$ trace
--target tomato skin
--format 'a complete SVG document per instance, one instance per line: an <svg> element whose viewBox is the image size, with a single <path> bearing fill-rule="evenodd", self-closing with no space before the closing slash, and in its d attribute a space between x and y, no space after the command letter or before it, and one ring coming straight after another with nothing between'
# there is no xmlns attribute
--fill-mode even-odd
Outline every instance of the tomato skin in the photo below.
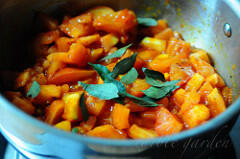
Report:
<svg viewBox="0 0 240 159"><path fill-rule="evenodd" d="M91 77L95 75L95 71L91 70L87 70L74 68L65 68L61 70L56 73L52 78L48 79L48 83L51 84L62 84L71 82L75 82L77 81L86 79Z"/></svg>

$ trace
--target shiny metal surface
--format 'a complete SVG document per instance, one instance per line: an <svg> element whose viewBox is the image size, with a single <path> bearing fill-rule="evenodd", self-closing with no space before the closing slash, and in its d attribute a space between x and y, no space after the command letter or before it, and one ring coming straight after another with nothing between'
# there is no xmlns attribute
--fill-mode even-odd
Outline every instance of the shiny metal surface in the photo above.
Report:
<svg viewBox="0 0 240 159"><path fill-rule="evenodd" d="M103 139L81 136L61 131L51 127L27 115L15 107L2 96L0 96L0 128L2 133L12 144L20 149L24 154L33 155L33 158L39 158L35 156L46 156L49 158L76 158L81 153L86 152L84 146L104 153L131 154L142 151L154 145L183 140L187 139L191 137L203 134L210 130L215 130L221 127L240 111L240 99L237 100L240 90L240 53L240 32L239 28L240 22L240 6L238 1L234 0L203 0L199 1L191 0L171 0L169 4L161 0L93 0L51 0L53 1L45 0L2 0L0 3L0 23L1 27L0 34L0 67L2 70L11 69L15 69L19 66L25 66L29 64L24 60L28 55L27 46L28 42L31 38L31 32L34 16L33 10L42 10L50 14L57 16L64 12L70 14L75 13L95 5L108 5L117 9L128 8L135 10L139 16L149 16L165 18L174 29L182 33L183 37L188 41L192 43L194 47L202 48L208 51L211 56L218 71L223 77L229 86L233 88L234 92L235 102L221 115L207 123L194 129L182 132L176 135L153 139L145 140L128 140L124 141ZM225 23L231 24L232 36L229 38L225 36L223 29Z"/></svg>
<svg viewBox="0 0 240 159"><path fill-rule="evenodd" d="M231 37L232 33L231 25L227 23L225 23L223 27L224 34L228 37Z"/></svg>

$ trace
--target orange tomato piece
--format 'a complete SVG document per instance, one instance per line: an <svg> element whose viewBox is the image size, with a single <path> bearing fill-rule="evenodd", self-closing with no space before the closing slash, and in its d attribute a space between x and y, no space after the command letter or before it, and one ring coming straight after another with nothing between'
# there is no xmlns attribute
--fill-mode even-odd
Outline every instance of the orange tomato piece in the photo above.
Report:
<svg viewBox="0 0 240 159"><path fill-rule="evenodd" d="M34 81L34 80L40 84L41 85L47 84L47 79L44 74L45 73L38 73L40 74L36 74L36 75L32 77L32 81Z"/></svg>
<svg viewBox="0 0 240 159"><path fill-rule="evenodd" d="M225 102L228 107L230 104L232 104L233 98L233 90L230 88L226 86L225 86L222 91L222 94Z"/></svg>
<svg viewBox="0 0 240 159"><path fill-rule="evenodd" d="M147 62L155 58L159 53L158 51L150 50L143 50L145 51L141 51L138 53L138 57Z"/></svg>
<svg viewBox="0 0 240 159"><path fill-rule="evenodd" d="M100 125L102 126L98 126L96 127L92 130L87 133L88 136L101 137L105 138L118 139L126 139L127 137L127 135L123 132L120 131L116 129L111 125Z"/></svg>
<svg viewBox="0 0 240 159"><path fill-rule="evenodd" d="M58 52L58 50L56 45L54 45L50 46L47 50L47 53L46 54L48 55L55 52Z"/></svg>
<svg viewBox="0 0 240 159"><path fill-rule="evenodd" d="M129 128L128 133L128 134L131 138L136 139L145 139L157 137L157 135L155 131L153 130L140 127L135 124L134 124Z"/></svg>
<svg viewBox="0 0 240 159"><path fill-rule="evenodd" d="M89 58L89 62L94 63L98 61L96 60L98 60L103 56L104 52L103 48L96 48L98 49L93 49L91 50L91 54Z"/></svg>
<svg viewBox="0 0 240 159"><path fill-rule="evenodd" d="M62 121L56 124L55 127L62 130L67 131L69 131L70 133L71 129L71 122L66 120L64 121Z"/></svg>
<svg viewBox="0 0 240 159"><path fill-rule="evenodd" d="M171 38L168 42L168 46L166 52L168 54L171 56L176 56L180 58L187 58L189 55L191 48L191 47L190 43L189 43L185 41L174 38Z"/></svg>
<svg viewBox="0 0 240 159"><path fill-rule="evenodd" d="M215 73L215 71L213 67L213 66L210 65L210 64L203 60L199 58L197 58L193 56L191 58L190 56L190 61L193 67L196 71L197 72L206 78L207 77Z"/></svg>
<svg viewBox="0 0 240 159"><path fill-rule="evenodd" d="M16 87L19 88L24 87L29 81L31 77L31 74L29 69L27 70L23 71L25 72L20 73L16 80Z"/></svg>
<svg viewBox="0 0 240 159"><path fill-rule="evenodd" d="M108 34L106 35L100 38L102 39L100 40L103 48L104 48L105 52L109 51L109 50L117 44L119 40L118 37L113 34Z"/></svg>
<svg viewBox="0 0 240 159"><path fill-rule="evenodd" d="M165 51L167 43L166 40L163 40L149 37L145 37L141 42L140 45L144 47L145 48L154 50L159 52L160 53L164 51Z"/></svg>
<svg viewBox="0 0 240 159"><path fill-rule="evenodd" d="M60 34L59 30L55 30L51 31L39 34L37 38L37 40L38 44L43 45L47 45L52 43L59 38Z"/></svg>
<svg viewBox="0 0 240 159"><path fill-rule="evenodd" d="M62 94L69 92L70 89L68 84L64 84L61 86L61 90Z"/></svg>
<svg viewBox="0 0 240 159"><path fill-rule="evenodd" d="M89 49L85 48L81 43L74 43L76 44L72 44L68 53L68 57L67 61L68 63L78 65L76 66L82 67L86 66L88 62L88 60L90 53Z"/></svg>
<svg viewBox="0 0 240 159"><path fill-rule="evenodd" d="M69 19L64 20L62 24L60 26L61 31L68 35L69 36L75 38L77 38L81 36L84 36L92 34L94 31L94 29L92 25L93 18L92 20L92 15L91 13L87 13L76 17Z"/></svg>
<svg viewBox="0 0 240 159"><path fill-rule="evenodd" d="M188 91L196 90L197 91L201 86L204 81L204 77L201 75L197 73L194 73L194 74L191 79L190 79L186 85L186 88L184 88Z"/></svg>
<svg viewBox="0 0 240 159"><path fill-rule="evenodd" d="M48 84L50 85L40 85L40 92L38 96L32 100L33 103L38 104L46 104L46 102L48 102L52 100L54 98L60 98L61 96L61 88L62 87L58 86L52 84Z"/></svg>
<svg viewBox="0 0 240 159"><path fill-rule="evenodd" d="M35 55L39 57L42 56L48 55L49 51L48 53L48 46L46 46L52 43L59 38L60 34L61 33L57 30L52 30L54 31L51 31L39 34L33 42L33 51L35 54Z"/></svg>
<svg viewBox="0 0 240 159"><path fill-rule="evenodd" d="M173 37L174 37L174 34L171 28L166 28L168 29L165 29L162 31L154 35L154 39L155 38L163 40L168 40Z"/></svg>
<svg viewBox="0 0 240 159"><path fill-rule="evenodd" d="M208 120L210 116L210 112L208 108L204 105L194 105L193 108L192 108L184 113L183 116L183 120L186 124L188 128L193 128L199 125Z"/></svg>
<svg viewBox="0 0 240 159"><path fill-rule="evenodd" d="M157 109L152 109L142 112L140 112L140 117L143 118L149 119L155 121L157 116L157 111L158 107Z"/></svg>
<svg viewBox="0 0 240 159"><path fill-rule="evenodd" d="M123 129L129 128L130 124L129 126L129 121L130 109L120 104L116 103L113 108L112 116L113 126L117 128L118 129L122 130Z"/></svg>
<svg viewBox="0 0 240 159"><path fill-rule="evenodd" d="M81 110L79 106L79 100L82 93L83 92L68 92L70 93L65 93L62 99L63 99L64 103L65 103L64 106L64 112L62 116L63 119L70 121L81 121L82 119L82 115Z"/></svg>
<svg viewBox="0 0 240 159"><path fill-rule="evenodd" d="M172 114L165 108L161 106L157 113L157 119L155 129L158 135L158 136L162 136L171 135L180 132L183 128L183 124Z"/></svg>
<svg viewBox="0 0 240 159"><path fill-rule="evenodd" d="M216 116L220 114L225 111L226 107L224 100L222 96L219 92L217 88L214 88L208 96L207 95L208 106L210 110L211 114L211 116L215 117Z"/></svg>
<svg viewBox="0 0 240 159"><path fill-rule="evenodd" d="M171 65L176 62L176 58L172 57L168 57L168 55L164 54L162 54L158 56L153 59L149 64L150 68L154 70L162 73L166 73L167 71L167 74L170 70Z"/></svg>
<svg viewBox="0 0 240 159"><path fill-rule="evenodd" d="M88 96L86 100L87 108L90 114L97 116L103 111L106 105L106 101L104 100L102 100L98 98L92 96Z"/></svg>
<svg viewBox="0 0 240 159"><path fill-rule="evenodd" d="M59 61L55 60L57 61L52 61L50 64L50 65L47 70L47 73L48 79L51 79L57 71L64 68L65 66L66 65L62 63L64 62Z"/></svg>
<svg viewBox="0 0 240 159"><path fill-rule="evenodd" d="M201 87L198 92L200 94L201 98L201 103L203 103L207 104L207 97L211 92L213 89L212 85L207 81L201 86Z"/></svg>
<svg viewBox="0 0 240 159"><path fill-rule="evenodd" d="M177 84L179 85L180 85L180 86L184 84L190 80L194 73L191 66L184 66L184 65L182 66L177 63L176 64L172 64L170 70L169 77L170 75L170 80L179 80L181 81Z"/></svg>
<svg viewBox="0 0 240 159"><path fill-rule="evenodd" d="M65 37L61 37L56 40L56 45L58 52L68 52L70 47L74 41L74 39L69 38Z"/></svg>
<svg viewBox="0 0 240 159"><path fill-rule="evenodd" d="M74 68L66 68L62 69L56 73L51 77L53 78L48 79L48 83L55 84L62 84L67 83L74 82L87 79L94 76L95 75L95 71L91 70L87 70Z"/></svg>
<svg viewBox="0 0 240 159"><path fill-rule="evenodd" d="M87 13L92 13L93 15L93 17L94 19L100 16L105 16L106 14L110 14L114 13L114 10L112 8L105 6L99 6L92 8L87 11Z"/></svg>
<svg viewBox="0 0 240 159"><path fill-rule="evenodd" d="M60 121L62 115L64 111L64 101L62 100L56 100L54 101L53 101L47 110L46 115L45 122L52 125L58 123L56 122Z"/></svg>
<svg viewBox="0 0 240 159"><path fill-rule="evenodd" d="M145 80L146 79L137 79L132 83L132 87L130 89L130 94L134 95L135 96L140 97L144 95L145 94L141 91L143 90L145 90L151 87L150 86Z"/></svg>
<svg viewBox="0 0 240 159"><path fill-rule="evenodd" d="M65 62L66 64L68 57L68 53L66 52L54 52L56 53L51 53L51 54L47 56L47 60L50 62L55 61Z"/></svg>
<svg viewBox="0 0 240 159"><path fill-rule="evenodd" d="M193 52L190 56L190 59L192 57L199 58L207 62L208 63L210 63L210 59L206 51L202 50L195 50L197 51L193 50Z"/></svg>
<svg viewBox="0 0 240 159"><path fill-rule="evenodd" d="M172 96L174 104L180 108L183 103L184 103L184 99L186 94L186 91L183 89L182 88L178 89L178 90L174 92L173 96Z"/></svg>
<svg viewBox="0 0 240 159"><path fill-rule="evenodd" d="M35 108L32 103L28 100L20 96L22 95L18 92L7 91L5 94L5 95L12 103L25 112L32 115L33 113L34 115L35 109Z"/></svg>
<svg viewBox="0 0 240 159"><path fill-rule="evenodd" d="M207 78L206 80L214 87L216 87L221 88L225 86L225 83L221 77L221 76L216 73L213 74L208 77Z"/></svg>
<svg viewBox="0 0 240 159"><path fill-rule="evenodd" d="M184 103L181 105L180 110L178 114L179 114L181 117L183 113L188 110L192 108L192 106L198 104L200 101L200 95L197 91L196 93L196 90L194 90L190 92L187 92L184 99Z"/></svg>
<svg viewBox="0 0 240 159"><path fill-rule="evenodd" d="M79 127L83 132L80 133L86 133L93 129L95 125L97 120L96 116L89 116L88 120L85 122L86 121L81 122Z"/></svg>
<svg viewBox="0 0 240 159"><path fill-rule="evenodd" d="M163 98L156 102L158 105L159 103L159 106L167 107L169 103L169 99L166 97Z"/></svg>
<svg viewBox="0 0 240 159"><path fill-rule="evenodd" d="M125 106L130 109L131 112L139 112L148 110L149 108L141 106L135 103L130 100L130 102L129 100Z"/></svg>
<svg viewBox="0 0 240 159"><path fill-rule="evenodd" d="M100 35L98 34L92 34L94 35L90 35L78 38L77 40L77 44L79 42L85 46L88 46L96 42L100 41Z"/></svg>
<svg viewBox="0 0 240 159"><path fill-rule="evenodd" d="M137 21L134 12L127 10L129 9L125 9L117 12L112 13L101 16L96 17L93 22L93 26L98 30L102 30L111 33L116 33L121 35L125 34L137 26Z"/></svg>
<svg viewBox="0 0 240 159"><path fill-rule="evenodd" d="M87 65L89 56L90 56L90 50L86 48L80 43L75 43L71 45L69 51L67 52L61 52L53 53L47 56L47 59L50 61L60 61L65 63L77 65L79 67L83 67Z"/></svg>
<svg viewBox="0 0 240 159"><path fill-rule="evenodd" d="M112 125L112 118L111 114L112 116L113 105L106 104L106 105L104 109L105 110L101 112L97 117L97 125L104 125L108 124Z"/></svg>

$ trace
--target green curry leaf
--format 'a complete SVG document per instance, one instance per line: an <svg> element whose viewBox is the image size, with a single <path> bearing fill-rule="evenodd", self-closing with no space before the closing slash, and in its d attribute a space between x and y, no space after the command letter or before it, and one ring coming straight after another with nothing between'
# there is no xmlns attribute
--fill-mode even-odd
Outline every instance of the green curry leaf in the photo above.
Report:
<svg viewBox="0 0 240 159"><path fill-rule="evenodd" d="M162 87L158 88L160 87L150 87L149 89L141 91L145 94L145 95L151 98L156 99L160 99L165 97L166 96L167 96L176 89L178 88L178 86L172 85L164 87Z"/></svg>
<svg viewBox="0 0 240 159"><path fill-rule="evenodd" d="M164 82L165 80L164 75L160 72L148 69L143 67L143 69L142 69L146 77L147 76L149 78L156 79L154 80L159 80Z"/></svg>
<svg viewBox="0 0 240 159"><path fill-rule="evenodd" d="M126 51L128 48L132 46L132 44L130 44L126 46L119 49L113 53L101 59L100 61L107 60L109 59L121 57Z"/></svg>
<svg viewBox="0 0 240 159"><path fill-rule="evenodd" d="M96 84L86 84L79 81L78 83L84 87L82 88L88 92L88 94L89 94L95 97L105 100L109 100L114 98L118 98L119 97L118 92L119 92L117 87L116 85L112 83Z"/></svg>
<svg viewBox="0 0 240 159"><path fill-rule="evenodd" d="M131 56L122 60L116 64L113 70L112 74L112 78L114 78L115 79L118 75L127 73L134 65L135 63L137 54L136 53Z"/></svg>
<svg viewBox="0 0 240 159"><path fill-rule="evenodd" d="M155 19L151 18L142 18L138 17L137 20L139 25L148 26L146 27L153 26L157 26L158 24L158 23Z"/></svg>
<svg viewBox="0 0 240 159"><path fill-rule="evenodd" d="M138 77L138 73L136 69L133 67L126 75L121 78L121 81L126 84L130 84L134 82L137 78Z"/></svg>
<svg viewBox="0 0 240 159"><path fill-rule="evenodd" d="M31 86L26 95L28 97L34 98L38 96L40 92L40 84L39 86L38 82L34 81L33 82Z"/></svg>
<svg viewBox="0 0 240 159"><path fill-rule="evenodd" d="M82 116L84 121L87 121L89 117L89 115L87 107L85 101L85 94L84 91L81 95L79 102L79 105L81 110ZM77 131L73 129L72 131L76 133L78 133L78 131L76 132Z"/></svg>
<svg viewBox="0 0 240 159"><path fill-rule="evenodd" d="M126 97L130 98L133 102L140 105L140 106L151 107L155 107L159 105L152 100L149 100L149 99L142 97L144 98L140 98L127 93L126 92Z"/></svg>
<svg viewBox="0 0 240 159"><path fill-rule="evenodd" d="M89 63L89 65L90 65L95 69L93 70L97 70L96 71L99 75L103 81L110 81L112 79L111 76L111 72L106 66L99 64L95 64Z"/></svg>

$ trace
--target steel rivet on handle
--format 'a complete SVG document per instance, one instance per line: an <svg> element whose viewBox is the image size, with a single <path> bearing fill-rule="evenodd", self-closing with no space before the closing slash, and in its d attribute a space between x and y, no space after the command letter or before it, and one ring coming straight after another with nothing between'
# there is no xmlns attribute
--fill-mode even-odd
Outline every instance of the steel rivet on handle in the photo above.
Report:
<svg viewBox="0 0 240 159"><path fill-rule="evenodd" d="M224 33L227 37L231 37L232 36L232 32L231 25L229 23L225 23L223 29Z"/></svg>

